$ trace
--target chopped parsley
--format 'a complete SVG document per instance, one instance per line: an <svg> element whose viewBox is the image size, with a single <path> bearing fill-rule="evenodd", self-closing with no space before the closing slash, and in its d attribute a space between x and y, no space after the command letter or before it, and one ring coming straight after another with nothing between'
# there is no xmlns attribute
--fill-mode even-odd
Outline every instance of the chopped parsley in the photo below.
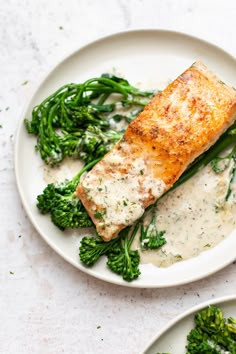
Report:
<svg viewBox="0 0 236 354"><path fill-rule="evenodd" d="M101 211L97 211L94 213L94 217L97 219L102 219L105 214L105 210Z"/></svg>

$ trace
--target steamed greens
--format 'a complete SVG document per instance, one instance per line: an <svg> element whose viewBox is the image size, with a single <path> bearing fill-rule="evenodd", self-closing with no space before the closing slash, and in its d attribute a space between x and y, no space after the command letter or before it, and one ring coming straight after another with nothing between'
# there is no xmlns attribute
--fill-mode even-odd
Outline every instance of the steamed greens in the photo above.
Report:
<svg viewBox="0 0 236 354"><path fill-rule="evenodd" d="M186 340L187 344L185 348L186 349L185 354L236 354L236 318L230 317L225 317L225 316L221 308L215 305L211 305L206 308L195 313L194 318L194 326L186 336ZM162 353L158 352L155 354L175 354L168 352Z"/></svg>
<svg viewBox="0 0 236 354"><path fill-rule="evenodd" d="M225 353L236 354L236 319L230 317L228 318L224 317L224 314L220 308L216 306L212 305L207 308L202 310L195 314L194 320L195 322L195 326L190 332L187 337L188 345L187 343L186 350L187 348L186 354L220 354Z"/></svg>
<svg viewBox="0 0 236 354"><path fill-rule="evenodd" d="M61 87L33 109L31 120L25 118L25 125L28 133L36 135L37 139L36 149L40 154L45 163L51 166L58 165L66 156L79 158L87 163L97 158L103 157L122 136L124 132L119 132L112 130L110 123L114 115L114 119L117 120L117 114L112 114L119 105L130 111L127 115L123 114L119 119L133 119L138 113L148 102L155 92L151 91L142 91L130 85L128 81L113 75L103 74L101 77L90 79L80 84L68 84ZM113 102L108 102L112 95L114 99Z"/></svg>

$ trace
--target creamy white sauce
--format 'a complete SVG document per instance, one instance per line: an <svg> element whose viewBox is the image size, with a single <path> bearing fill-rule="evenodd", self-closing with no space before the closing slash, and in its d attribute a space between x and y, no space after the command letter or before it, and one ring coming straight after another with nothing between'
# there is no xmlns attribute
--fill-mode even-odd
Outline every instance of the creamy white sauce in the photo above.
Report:
<svg viewBox="0 0 236 354"><path fill-rule="evenodd" d="M129 174L126 175L116 172L108 179L106 176L103 178L93 174L88 174L82 182L83 187L87 190L88 197L91 197L94 203L104 210L103 220L107 226L111 224L119 225L123 224L126 225L130 225L142 215L145 210L140 202L141 197L140 192L140 187L138 179Z"/></svg>
<svg viewBox="0 0 236 354"><path fill-rule="evenodd" d="M154 178L147 173L147 167L145 161L141 158L136 160L134 164L130 168L128 173L120 172L123 166L128 167L128 158L130 151L127 152L128 147L126 143L121 143L119 152L113 151L104 158L102 167L98 166L93 171L82 178L81 183L87 194L88 199L94 203L94 214L96 218L101 219L100 226L107 229L107 233L116 230L122 225L131 225L143 215L145 202L151 196L157 198L161 196L165 189L165 184L162 180ZM104 176L104 163L109 170L114 167L114 172L110 172Z"/></svg>
<svg viewBox="0 0 236 354"><path fill-rule="evenodd" d="M158 204L156 211L157 214L156 223L158 231L166 230L165 237L167 242L163 247L158 250L146 250L142 251L140 248L139 236L138 234L132 248L140 250L141 263L152 263L159 267L166 267L176 262L194 257L206 250L215 246L227 236L235 227L236 206L232 201L225 202L224 199L227 191L230 172L232 167L232 164L222 174L215 174L210 166L207 166L196 175L179 187L162 198ZM147 226L150 221L150 215L147 215L145 222Z"/></svg>
<svg viewBox="0 0 236 354"><path fill-rule="evenodd" d="M47 165L43 165L43 177L46 184L60 182L64 181L66 179L71 180L81 169L84 165L84 164L81 160L69 158L65 158L60 164L60 165L53 167L51 167Z"/></svg>
<svg viewBox="0 0 236 354"><path fill-rule="evenodd" d="M118 122L111 118L110 118L109 122L110 122L111 129L113 129L119 131L126 130L126 129L128 125L127 120L124 118L123 118ZM117 103L116 106L115 114L124 115L129 115L131 110L123 107L120 103ZM115 115L114 114L114 112L112 112L111 116ZM109 103L109 100L106 101Z"/></svg>

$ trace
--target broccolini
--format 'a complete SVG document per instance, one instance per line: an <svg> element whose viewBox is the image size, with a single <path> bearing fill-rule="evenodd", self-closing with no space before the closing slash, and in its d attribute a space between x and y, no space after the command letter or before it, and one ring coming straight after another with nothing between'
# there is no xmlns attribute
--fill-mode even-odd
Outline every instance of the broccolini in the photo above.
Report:
<svg viewBox="0 0 236 354"><path fill-rule="evenodd" d="M235 192L233 186L235 184L236 172L236 146L234 146L227 154L222 156L218 156L211 161L211 165L213 170L217 174L221 173L232 164L230 170L230 177L228 185L228 188L225 197L225 201L227 201L230 199L234 201L236 200L235 196L236 198Z"/></svg>
<svg viewBox="0 0 236 354"><path fill-rule="evenodd" d="M188 343L186 347L187 351L186 354L220 354L225 353L236 354L236 319L231 317L225 318L223 313L221 309L216 306L212 305L205 309L204 309L196 314L194 319L195 321L195 328L191 330L187 337Z"/></svg>
<svg viewBox="0 0 236 354"><path fill-rule="evenodd" d="M70 181L66 180L61 183L51 184L53 183L47 185L42 194L38 195L37 200L38 201L37 206L41 213L44 214L50 213L52 222L58 227L62 230L68 228L89 227L93 225L93 224L87 212L79 198L76 197L75 192L77 186L79 182L80 178L84 172L92 168L99 160L94 160L79 171L79 173Z"/></svg>
<svg viewBox="0 0 236 354"><path fill-rule="evenodd" d="M109 118L110 114L114 111L117 105L120 104L126 108L135 108L139 107L142 110L154 93L153 91L142 91L130 85L128 81L113 75L103 74L101 77L90 79L80 84L68 84L61 87L33 109L31 120L25 118L25 125L29 134L33 134L37 136L37 141L36 150L40 152L41 158L49 165L53 166L59 163L67 156L74 156L83 159L86 163L93 160L92 158L102 157L115 142L122 137L121 135L112 133ZM108 98L114 94L117 96L116 101L112 103L107 103ZM98 130L93 135L93 144L91 144L91 127ZM92 148L94 148L92 155L90 152ZM89 138L89 142L85 141Z"/></svg>
<svg viewBox="0 0 236 354"><path fill-rule="evenodd" d="M80 243L79 254L81 262L87 266L91 266L103 255L108 255L108 253L113 252L119 252L120 248L120 242L119 237L112 240L108 242L104 242L101 237L98 234L96 237L88 236L83 237Z"/></svg>
<svg viewBox="0 0 236 354"><path fill-rule="evenodd" d="M163 237L166 231L159 231L157 230L156 219L156 214L154 211L152 214L152 218L150 224L145 228L143 223L142 221L141 228L140 237L140 241L142 249L157 249L161 247L165 244L166 244L166 239Z"/></svg>
<svg viewBox="0 0 236 354"><path fill-rule="evenodd" d="M81 262L87 266L93 265L102 255L106 255L108 259L107 262L107 266L114 272L122 276L124 280L131 281L135 279L139 276L140 272L138 267L140 258L137 250L131 250L130 248L134 238L137 233L139 228L138 222L133 229L133 230L129 227L121 231L117 238L113 239L108 242L103 241L102 238L97 235L96 237L83 237L80 243L79 255Z"/></svg>
<svg viewBox="0 0 236 354"><path fill-rule="evenodd" d="M137 278L140 274L139 266L140 258L139 254L137 250L130 250L133 241L138 231L139 227L139 223L137 223L132 230L128 227L120 232L119 241L120 239L120 248L116 248L111 251L113 252L108 253L108 257L107 266L114 272L122 276L125 281L131 281Z"/></svg>

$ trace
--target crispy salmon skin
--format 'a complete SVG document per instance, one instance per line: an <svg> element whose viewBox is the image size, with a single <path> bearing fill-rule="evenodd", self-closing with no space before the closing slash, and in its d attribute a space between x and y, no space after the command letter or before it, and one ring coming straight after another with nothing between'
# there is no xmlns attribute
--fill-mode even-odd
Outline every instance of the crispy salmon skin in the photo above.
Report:
<svg viewBox="0 0 236 354"><path fill-rule="evenodd" d="M76 194L81 200L87 210L95 225L98 233L107 242L116 236L125 227L132 224L141 217L147 207L154 202L171 187L194 159L213 145L222 133L232 124L236 117L236 91L222 82L201 62L196 62L174 81L167 86L165 90L157 94L137 117L128 127L123 138L113 148L93 169L84 176L77 188Z"/></svg>

